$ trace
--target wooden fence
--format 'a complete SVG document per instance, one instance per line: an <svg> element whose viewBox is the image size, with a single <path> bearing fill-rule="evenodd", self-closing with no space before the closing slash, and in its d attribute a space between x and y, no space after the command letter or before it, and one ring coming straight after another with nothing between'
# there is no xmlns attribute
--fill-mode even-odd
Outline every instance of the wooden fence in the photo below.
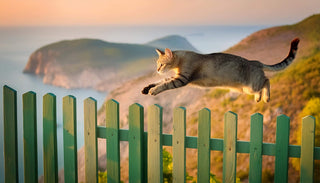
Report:
<svg viewBox="0 0 320 183"><path fill-rule="evenodd" d="M85 148L85 182L98 182L97 138L107 139L107 183L120 182L120 141L129 141L129 182L148 182L152 183L163 182L162 146L173 146L173 181L178 183L185 182L186 172L186 148L198 149L198 169L197 182L209 182L210 176L210 151L223 151L223 183L236 182L237 153L250 153L249 172L249 182L261 182L262 174L262 155L275 156L275 171L274 182L282 183L288 181L288 157L300 158L301 165L301 182L313 182L314 160L320 160L320 147L314 147L315 138L315 119L309 116L302 119L302 139L301 146L289 145L289 118L284 115L277 116L276 143L263 143L263 116L259 114L251 115L251 126L250 130L251 136L250 142L237 140L237 114L230 112L225 113L224 126L224 139L210 138L210 131L210 110L206 109L199 110L198 137L186 136L186 110L182 107L175 108L173 114L173 134L162 134L162 108L158 105L149 106L147 120L148 130L144 133L144 108L138 104L134 104L129 107L129 130L119 129L119 104L114 99L106 102L106 127L97 126L97 102L92 98L87 98L84 102L84 126ZM17 101L16 91L5 85L3 89L4 129L5 183L18 182L17 139ZM23 131L24 153L24 182L37 182L38 178L37 137L37 124L36 93L28 92L23 95ZM49 93L43 96L43 132L44 178L45 182L58 182L56 122L56 98L54 94ZM78 182L77 163L77 139L76 98L72 96L65 96L63 102L64 176L66 183Z"/></svg>

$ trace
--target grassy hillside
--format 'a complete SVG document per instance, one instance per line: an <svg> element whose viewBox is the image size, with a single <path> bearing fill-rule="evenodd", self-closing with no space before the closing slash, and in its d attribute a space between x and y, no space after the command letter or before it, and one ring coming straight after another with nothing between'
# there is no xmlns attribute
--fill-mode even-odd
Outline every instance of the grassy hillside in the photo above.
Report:
<svg viewBox="0 0 320 183"><path fill-rule="evenodd" d="M209 108L212 113L211 137L216 138L223 138L223 122L224 112L231 111L238 113L238 140L250 140L250 116L255 113L260 112L264 117L264 137L263 142L275 143L276 121L276 117L280 114L285 114L290 117L291 121L290 126L290 144L299 144L299 137L301 129L301 119L302 115L313 114L312 106L319 106L318 102L320 97L320 14L310 17L294 25L279 26L259 31L249 36L225 52L243 56L253 60L259 60L270 64L278 62L286 56L289 50L290 42L293 38L297 37L301 40L296 58L292 65L283 71L272 74L271 81L271 101L267 104L262 102L258 103L254 101L253 96L242 94L233 93L223 89L213 89L209 88L204 90L187 87L180 88L162 93L155 97L141 95L140 91L142 87L151 82L156 80L155 76L145 76L127 83L112 92L109 98L113 98L120 103L121 126L125 128L127 124L128 106L135 102L139 103L146 107L152 104L156 103L163 106L164 133L170 133L172 130L172 111L174 107L183 106L187 108L187 135L192 136L197 136L198 116L198 111L205 107ZM273 182L274 161L274 157L263 156L263 178L264 182ZM238 155L237 166L237 175L242 181L246 181L248 174L248 161L249 155ZM212 152L211 157L211 171L221 179L222 165L222 152ZM196 165L197 159L195 150L187 150L187 172L196 178ZM298 182L299 178L299 174L296 170L296 163L290 160L289 173L289 182ZM319 138L320 134L317 130L316 137ZM99 113L102 120L103 114Z"/></svg>
<svg viewBox="0 0 320 183"><path fill-rule="evenodd" d="M255 33L247 37L237 44L226 51L226 52L236 54L254 60L259 60L263 62L271 64L276 63L286 56L289 48L289 44L292 39L296 37L299 37L301 41L299 45L300 48L298 52L297 58L308 56L313 52L315 48L320 48L320 36L319 32L320 28L320 13L309 17L295 24L291 25L280 26L262 30Z"/></svg>

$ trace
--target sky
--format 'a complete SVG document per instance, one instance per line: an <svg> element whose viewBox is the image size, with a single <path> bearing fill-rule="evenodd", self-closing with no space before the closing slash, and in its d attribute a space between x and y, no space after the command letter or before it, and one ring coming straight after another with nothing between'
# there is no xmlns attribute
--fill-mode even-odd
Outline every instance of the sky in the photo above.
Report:
<svg viewBox="0 0 320 183"><path fill-rule="evenodd" d="M85 26L90 25L184 25L274 25L289 24L297 22L311 15L320 13L320 0L160 0L64 0L0 0L0 26L50 26L81 25Z"/></svg>

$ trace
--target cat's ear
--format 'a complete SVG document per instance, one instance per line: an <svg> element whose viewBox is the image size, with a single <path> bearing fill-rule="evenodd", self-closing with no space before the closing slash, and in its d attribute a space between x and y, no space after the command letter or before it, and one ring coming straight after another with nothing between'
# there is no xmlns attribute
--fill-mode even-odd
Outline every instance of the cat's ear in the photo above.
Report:
<svg viewBox="0 0 320 183"><path fill-rule="evenodd" d="M172 51L168 48L166 48L165 51L165 55L170 59L174 58L173 57Z"/></svg>
<svg viewBox="0 0 320 183"><path fill-rule="evenodd" d="M164 52L158 49L156 49L156 51L159 56L164 55Z"/></svg>

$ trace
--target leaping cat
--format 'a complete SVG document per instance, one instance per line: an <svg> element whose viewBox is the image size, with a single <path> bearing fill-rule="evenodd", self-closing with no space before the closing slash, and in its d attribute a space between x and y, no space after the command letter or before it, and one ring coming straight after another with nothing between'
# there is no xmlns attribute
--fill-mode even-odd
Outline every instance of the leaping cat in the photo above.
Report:
<svg viewBox="0 0 320 183"><path fill-rule="evenodd" d="M223 53L201 54L189 51L171 51L170 49L166 48L164 52L158 49L155 49L159 56L157 62L157 72L161 74L171 70L175 71L175 76L171 78L167 78L160 82L150 84L143 89L141 93L145 94L156 95L166 90L177 88L190 84L205 87L225 87L249 94L254 94L256 102L259 102L262 98L265 103L270 102L270 81L265 75L264 71L279 71L284 69L291 64L295 57L298 47L299 39L297 38L292 40L290 50L288 56L282 61L273 65L267 65L257 61L251 61L239 56Z"/></svg>

